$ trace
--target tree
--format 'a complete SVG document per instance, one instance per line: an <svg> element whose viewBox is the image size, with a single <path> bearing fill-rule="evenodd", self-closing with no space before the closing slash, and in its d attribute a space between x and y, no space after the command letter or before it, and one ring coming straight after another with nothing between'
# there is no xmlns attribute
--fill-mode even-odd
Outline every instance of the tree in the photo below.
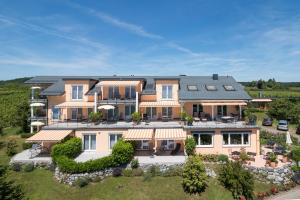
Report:
<svg viewBox="0 0 300 200"><path fill-rule="evenodd" d="M264 89L265 87L265 81L261 79L257 81L257 88L260 89Z"/></svg>
<svg viewBox="0 0 300 200"><path fill-rule="evenodd" d="M231 161L222 166L219 176L219 181L223 184L225 188L229 189L232 193L234 199L238 199L242 196L243 196L248 200L253 198L252 193L253 195L254 185L254 180L253 176L250 172L243 168L241 163L239 162L233 162Z"/></svg>
<svg viewBox="0 0 300 200"><path fill-rule="evenodd" d="M18 105L16 115L15 117L16 121L16 125L21 127L23 132L29 132L30 130L29 126L30 122L29 118L30 116L30 109L29 105L27 101L23 101Z"/></svg>
<svg viewBox="0 0 300 200"><path fill-rule="evenodd" d="M188 137L185 142L185 148L187 155L194 155L195 151L196 143L194 138L190 137Z"/></svg>
<svg viewBox="0 0 300 200"><path fill-rule="evenodd" d="M19 200L24 199L24 193L20 185L14 183L14 181L8 181L7 178L7 167L0 165L0 199L3 200Z"/></svg>
<svg viewBox="0 0 300 200"><path fill-rule="evenodd" d="M183 175L182 185L185 192L192 194L204 192L207 186L207 177L205 167L200 157L201 156L190 156L187 161L184 167L183 171Z"/></svg>
<svg viewBox="0 0 300 200"><path fill-rule="evenodd" d="M288 100L286 99L277 99L270 103L270 109L268 111L268 115L277 119L289 119L290 113L290 112L293 108L294 105Z"/></svg>

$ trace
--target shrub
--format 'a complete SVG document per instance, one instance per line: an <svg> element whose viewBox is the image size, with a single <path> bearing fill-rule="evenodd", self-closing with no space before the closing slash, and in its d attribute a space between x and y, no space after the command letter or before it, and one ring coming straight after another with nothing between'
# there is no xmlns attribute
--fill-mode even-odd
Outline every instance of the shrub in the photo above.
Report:
<svg viewBox="0 0 300 200"><path fill-rule="evenodd" d="M141 120L141 114L139 112L136 112L132 113L131 117L132 115L132 120L137 123L139 123Z"/></svg>
<svg viewBox="0 0 300 200"><path fill-rule="evenodd" d="M182 176L183 176L182 184L184 191L191 194L204 192L206 187L207 187L207 177L204 164L199 156L190 156L187 161L184 167Z"/></svg>
<svg viewBox="0 0 300 200"><path fill-rule="evenodd" d="M193 122L193 117L189 115L187 115L185 119L187 122L189 126L191 126Z"/></svg>
<svg viewBox="0 0 300 200"><path fill-rule="evenodd" d="M130 162L133 157L134 153L134 150L132 146L129 142L126 142L122 140L119 140L114 146L112 150L112 155L116 163L120 165L123 164Z"/></svg>
<svg viewBox="0 0 300 200"><path fill-rule="evenodd" d="M223 154L218 155L218 158L217 158L219 162L228 162L228 160L229 160L227 155Z"/></svg>
<svg viewBox="0 0 300 200"><path fill-rule="evenodd" d="M191 137L187 137L185 143L185 148L187 155L194 155L195 153L196 143L195 139Z"/></svg>
<svg viewBox="0 0 300 200"><path fill-rule="evenodd" d="M0 141L0 149L4 148L6 146L6 142L4 141Z"/></svg>
<svg viewBox="0 0 300 200"><path fill-rule="evenodd" d="M291 156L293 160L297 162L297 166L298 164L298 163L300 160L300 146L296 146L298 147L294 147L291 152Z"/></svg>
<svg viewBox="0 0 300 200"><path fill-rule="evenodd" d="M30 172L34 170L34 164L32 163L27 163L29 164L25 164L23 167L23 170L26 172Z"/></svg>
<svg viewBox="0 0 300 200"><path fill-rule="evenodd" d="M249 161L249 156L247 154L245 150L242 150L240 153L240 160L243 162L247 161L248 159Z"/></svg>
<svg viewBox="0 0 300 200"><path fill-rule="evenodd" d="M147 173L148 173L153 177L162 175L161 174L161 172L159 166L153 165L152 165L148 168Z"/></svg>
<svg viewBox="0 0 300 200"><path fill-rule="evenodd" d="M17 152L17 148L18 146L16 140L12 139L8 141L7 146L6 152L8 156L12 156L16 154Z"/></svg>
<svg viewBox="0 0 300 200"><path fill-rule="evenodd" d="M22 167L20 163L12 163L11 165L11 169L16 172L17 172L21 171Z"/></svg>
<svg viewBox="0 0 300 200"><path fill-rule="evenodd" d="M23 138L28 138L34 135L35 134L26 133L24 133L20 135L22 139Z"/></svg>
<svg viewBox="0 0 300 200"><path fill-rule="evenodd" d="M187 112L184 111L180 113L180 116L181 120L186 121L186 117L188 116Z"/></svg>
<svg viewBox="0 0 300 200"><path fill-rule="evenodd" d="M134 169L138 168L139 167L139 163L138 159L133 159L131 162L131 168Z"/></svg>
<svg viewBox="0 0 300 200"><path fill-rule="evenodd" d="M86 178L78 178L75 182L74 184L79 187L81 188L87 186L89 182L90 181Z"/></svg>
<svg viewBox="0 0 300 200"><path fill-rule="evenodd" d="M218 155L216 154L205 154L201 155L202 154L198 155L201 157L203 161L210 162L217 162L218 160Z"/></svg>
<svg viewBox="0 0 300 200"><path fill-rule="evenodd" d="M161 174L166 177L177 176L182 176L183 170L183 168L178 166L173 166L175 167L169 167L169 169L168 169Z"/></svg>
<svg viewBox="0 0 300 200"><path fill-rule="evenodd" d="M230 161L223 165L220 171L219 177L219 181L223 184L225 188L229 189L232 193L234 199L238 199L240 196L244 196L247 199L253 199L252 195L253 193L254 184L254 180L252 175L250 172L243 168L241 163L239 162L234 162Z"/></svg>
<svg viewBox="0 0 300 200"><path fill-rule="evenodd" d="M145 173L144 172L141 168L137 168L132 170L132 175L135 176L141 176Z"/></svg>
<svg viewBox="0 0 300 200"><path fill-rule="evenodd" d="M56 162L57 157L61 156L65 156L69 158L74 158L78 156L81 152L82 147L82 143L80 138L72 138L62 143L57 144L52 147L51 155Z"/></svg>
<svg viewBox="0 0 300 200"><path fill-rule="evenodd" d="M90 120L93 122L97 122L103 118L103 113L101 112L91 112L88 117L89 117L89 121Z"/></svg>
<svg viewBox="0 0 300 200"><path fill-rule="evenodd" d="M269 158L270 162L279 162L277 160L277 156L272 152L269 154Z"/></svg>
<svg viewBox="0 0 300 200"><path fill-rule="evenodd" d="M133 176L133 170L131 169L123 169L122 174L122 175L126 177L130 177Z"/></svg>
<svg viewBox="0 0 300 200"><path fill-rule="evenodd" d="M32 147L32 143L28 143L24 142L22 145L23 150L30 149Z"/></svg>
<svg viewBox="0 0 300 200"><path fill-rule="evenodd" d="M118 177L122 175L122 168L118 167L116 168L114 168L112 172L113 177Z"/></svg>
<svg viewBox="0 0 300 200"><path fill-rule="evenodd" d="M102 179L98 176L93 178L90 180L93 182L100 182Z"/></svg>

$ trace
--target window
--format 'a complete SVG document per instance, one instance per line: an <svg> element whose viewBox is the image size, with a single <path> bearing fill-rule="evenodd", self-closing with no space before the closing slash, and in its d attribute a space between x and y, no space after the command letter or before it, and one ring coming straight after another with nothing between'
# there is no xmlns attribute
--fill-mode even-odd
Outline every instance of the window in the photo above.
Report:
<svg viewBox="0 0 300 200"><path fill-rule="evenodd" d="M82 100L83 98L83 86L81 85L73 85L72 88L72 100Z"/></svg>
<svg viewBox="0 0 300 200"><path fill-rule="evenodd" d="M216 91L217 89L215 85L206 85L206 89L209 91Z"/></svg>
<svg viewBox="0 0 300 200"><path fill-rule="evenodd" d="M115 86L109 86L108 90L109 88L108 94L109 92L109 99L117 99L115 98L119 99L120 98L119 91L119 87Z"/></svg>
<svg viewBox="0 0 300 200"><path fill-rule="evenodd" d="M128 99L135 99L136 97L136 91L135 86L126 86L125 89L125 98Z"/></svg>
<svg viewBox="0 0 300 200"><path fill-rule="evenodd" d="M226 91L233 91L236 89L231 85L225 85L223 86Z"/></svg>
<svg viewBox="0 0 300 200"><path fill-rule="evenodd" d="M217 114L221 116L226 116L227 114L227 106L225 105L223 106L217 106Z"/></svg>
<svg viewBox="0 0 300 200"><path fill-rule="evenodd" d="M146 110L146 112L148 119L153 120L153 119L157 119L156 108L157 107L147 107Z"/></svg>
<svg viewBox="0 0 300 200"><path fill-rule="evenodd" d="M196 132L192 134L194 135L193 136L196 142L197 146L202 147L213 147L213 133L208 133L204 132L202 133Z"/></svg>
<svg viewBox="0 0 300 200"><path fill-rule="evenodd" d="M170 118L172 118L172 107L162 107L162 116Z"/></svg>
<svg viewBox="0 0 300 200"><path fill-rule="evenodd" d="M149 150L149 141L147 140L139 140L137 141L136 142L136 149L141 150Z"/></svg>
<svg viewBox="0 0 300 200"><path fill-rule="evenodd" d="M189 91L197 91L198 89L196 85L189 85L187 86Z"/></svg>
<svg viewBox="0 0 300 200"><path fill-rule="evenodd" d="M53 107L52 110L52 119L55 120L59 120L60 118L60 109L58 108Z"/></svg>
<svg viewBox="0 0 300 200"><path fill-rule="evenodd" d="M122 134L110 134L109 137L109 146L111 150L115 144L116 144L118 140L122 138Z"/></svg>
<svg viewBox="0 0 300 200"><path fill-rule="evenodd" d="M77 120L82 118L82 108L72 108L71 111L71 119L73 120Z"/></svg>
<svg viewBox="0 0 300 200"><path fill-rule="evenodd" d="M125 119L128 120L126 119L131 119L131 114L135 112L135 105L125 105Z"/></svg>
<svg viewBox="0 0 300 200"><path fill-rule="evenodd" d="M161 147L165 150L173 150L175 147L175 141L173 140L162 140L161 145Z"/></svg>
<svg viewBox="0 0 300 200"><path fill-rule="evenodd" d="M96 150L96 134L85 134L83 137L84 142L83 143L83 149L86 150Z"/></svg>
<svg viewBox="0 0 300 200"><path fill-rule="evenodd" d="M223 133L223 145L234 146L238 146L247 145L251 144L249 142L249 132L233 132L231 133Z"/></svg>
<svg viewBox="0 0 300 200"><path fill-rule="evenodd" d="M200 104L193 104L193 116L195 117L199 117L199 115L202 111L203 113L203 106Z"/></svg>
<svg viewBox="0 0 300 200"><path fill-rule="evenodd" d="M163 85L162 88L162 99L172 99L172 85Z"/></svg>

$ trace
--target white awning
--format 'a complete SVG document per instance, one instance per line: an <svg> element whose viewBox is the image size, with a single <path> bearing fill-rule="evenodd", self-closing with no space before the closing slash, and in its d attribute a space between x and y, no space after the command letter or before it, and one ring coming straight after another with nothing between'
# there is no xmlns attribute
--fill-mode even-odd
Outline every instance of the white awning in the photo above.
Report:
<svg viewBox="0 0 300 200"><path fill-rule="evenodd" d="M184 129L177 128L173 128L175 129L156 129L155 134L155 140L185 140L186 138L186 131L182 130Z"/></svg>
<svg viewBox="0 0 300 200"><path fill-rule="evenodd" d="M41 89L41 87L37 86L32 86L31 89Z"/></svg>
<svg viewBox="0 0 300 200"><path fill-rule="evenodd" d="M73 101L75 102L65 102L57 105L54 107L61 108L93 108L94 106L94 102L79 102Z"/></svg>
<svg viewBox="0 0 300 200"><path fill-rule="evenodd" d="M30 107L42 107L46 105L42 103L41 103L32 103L31 102Z"/></svg>
<svg viewBox="0 0 300 200"><path fill-rule="evenodd" d="M34 121L36 122L31 122L31 126L44 126L45 124L45 123L38 121Z"/></svg>
<svg viewBox="0 0 300 200"><path fill-rule="evenodd" d="M115 109L115 107L111 105L101 105L103 106L99 106L98 109L102 109L107 110Z"/></svg>
<svg viewBox="0 0 300 200"><path fill-rule="evenodd" d="M31 137L27 139L26 138L26 142L58 142L65 138L66 137L74 131L72 130L42 130L40 131Z"/></svg>
<svg viewBox="0 0 300 200"><path fill-rule="evenodd" d="M139 107L180 107L180 104L176 101L156 101L154 102L141 102L139 105Z"/></svg>
<svg viewBox="0 0 300 200"><path fill-rule="evenodd" d="M272 99L252 99L251 102L272 102Z"/></svg>
<svg viewBox="0 0 300 200"><path fill-rule="evenodd" d="M127 133L124 136L124 140L152 140L153 134L153 129L129 129Z"/></svg>
<svg viewBox="0 0 300 200"><path fill-rule="evenodd" d="M206 102L208 103L201 103L201 105L206 106L217 106L228 105L239 106L237 105L241 106L245 106L248 104L245 102L210 102L212 103Z"/></svg>
<svg viewBox="0 0 300 200"><path fill-rule="evenodd" d="M115 81L111 80L113 81L101 81L96 85L99 86L135 86L139 84L141 82L139 81Z"/></svg>

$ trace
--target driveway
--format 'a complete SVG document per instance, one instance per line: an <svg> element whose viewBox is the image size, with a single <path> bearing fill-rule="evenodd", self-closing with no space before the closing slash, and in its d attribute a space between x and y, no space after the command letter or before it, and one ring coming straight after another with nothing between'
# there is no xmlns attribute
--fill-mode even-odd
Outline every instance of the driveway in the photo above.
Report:
<svg viewBox="0 0 300 200"><path fill-rule="evenodd" d="M278 130L274 127L268 126L261 126L260 124L261 130L264 130L271 133L275 134L282 133L286 133L286 131L282 131ZM296 131L292 129L293 130L289 130L290 134L295 137L298 138L299 143L300 141L300 135L298 135L294 132Z"/></svg>
<svg viewBox="0 0 300 200"><path fill-rule="evenodd" d="M296 187L291 190L287 192L283 192L275 196L271 196L270 198L267 198L267 200L291 200L300 199L300 186L298 186Z"/></svg>

